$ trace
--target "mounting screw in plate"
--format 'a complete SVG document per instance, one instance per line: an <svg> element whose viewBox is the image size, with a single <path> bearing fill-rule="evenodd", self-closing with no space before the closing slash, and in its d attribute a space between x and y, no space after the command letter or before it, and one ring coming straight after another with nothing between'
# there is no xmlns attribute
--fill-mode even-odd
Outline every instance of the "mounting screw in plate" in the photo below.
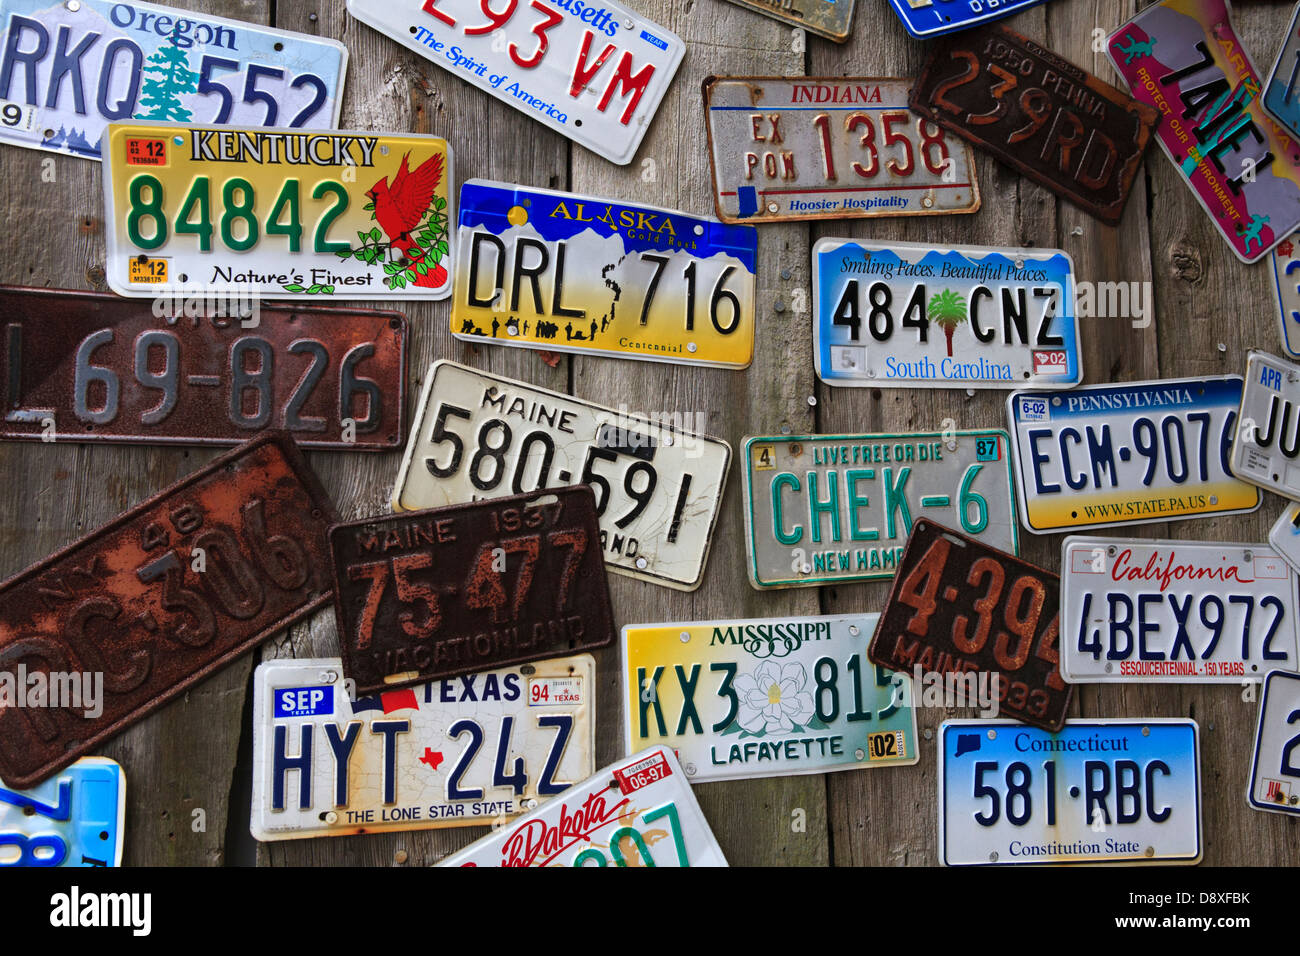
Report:
<svg viewBox="0 0 1300 956"><path fill-rule="evenodd" d="M689 776L694 776L697 772L696 764L687 762L683 767L685 773Z"/></svg>
<svg viewBox="0 0 1300 956"><path fill-rule="evenodd" d="M993 729L989 729L987 732L987 737L991 740L995 740L997 736L997 732Z"/></svg>
<svg viewBox="0 0 1300 956"><path fill-rule="evenodd" d="M324 815L325 822L332 825L338 823L338 814L334 811L329 811Z"/></svg>
<svg viewBox="0 0 1300 956"><path fill-rule="evenodd" d="M801 573L806 574L811 573L812 568L810 564L803 564L800 569Z"/></svg>
<svg viewBox="0 0 1300 956"><path fill-rule="evenodd" d="M1107 550L1109 556L1113 556L1117 553L1117 548L1113 545L1110 545Z"/></svg>
<svg viewBox="0 0 1300 956"><path fill-rule="evenodd" d="M693 353L697 351L697 344L693 342L690 342L686 345L689 352Z"/></svg>
<svg viewBox="0 0 1300 956"><path fill-rule="evenodd" d="M533 798L527 798L521 802L521 806L530 810L535 808L538 804L537 800Z"/></svg>
<svg viewBox="0 0 1300 956"><path fill-rule="evenodd" d="M860 633L859 628L855 625L850 625L848 630L851 635L856 636Z"/></svg>
<svg viewBox="0 0 1300 956"><path fill-rule="evenodd" d="M682 631L679 636L682 643L686 643L690 641L690 634L686 631Z"/></svg>
<svg viewBox="0 0 1300 956"><path fill-rule="evenodd" d="M1153 847L1149 846L1144 850L1144 855L1148 857L1153 857L1155 852Z"/></svg>
<svg viewBox="0 0 1300 956"><path fill-rule="evenodd" d="M925 208L929 208L933 206L933 200L930 196L922 197L921 203Z"/></svg>
<svg viewBox="0 0 1300 956"><path fill-rule="evenodd" d="M638 570L645 570L648 566L648 561L643 557L637 557L635 564Z"/></svg>
<svg viewBox="0 0 1300 956"><path fill-rule="evenodd" d="M1145 737L1150 735L1150 731L1148 726L1143 726L1141 733Z"/></svg>
<svg viewBox="0 0 1300 956"><path fill-rule="evenodd" d="M924 739L929 740L933 739L933 732L928 728L923 729L923 735Z"/></svg>
<svg viewBox="0 0 1300 956"><path fill-rule="evenodd" d="M702 224L696 224L693 231L697 236L704 235L704 228Z"/></svg>
<svg viewBox="0 0 1300 956"><path fill-rule="evenodd" d="M863 749L859 748L855 750L855 758L860 761L865 759L866 755Z"/></svg>
<svg viewBox="0 0 1300 956"><path fill-rule="evenodd" d="M1015 269L1024 269L1024 259L1018 256L1014 261Z"/></svg>
<svg viewBox="0 0 1300 956"><path fill-rule="evenodd" d="M949 451L954 451L957 449L957 445L956 441L950 441L946 444Z"/></svg>
<svg viewBox="0 0 1300 956"><path fill-rule="evenodd" d="M787 435L791 434L792 430L788 423L782 423L780 427L780 431L782 435Z"/></svg>
<svg viewBox="0 0 1300 956"><path fill-rule="evenodd" d="M990 853L989 858L990 862L996 862L999 857L998 853L995 851Z"/></svg>
<svg viewBox="0 0 1300 956"><path fill-rule="evenodd" d="M785 312L785 305L782 299L777 299L774 304L773 308L778 314Z"/></svg>
<svg viewBox="0 0 1300 956"><path fill-rule="evenodd" d="M817 405L817 400L815 396L808 396L807 400L807 404L811 407Z"/></svg>
<svg viewBox="0 0 1300 956"><path fill-rule="evenodd" d="M520 667L520 673L526 676L531 676L536 672L536 668L530 664L525 664Z"/></svg>
<svg viewBox="0 0 1300 956"><path fill-rule="evenodd" d="M320 673L319 678L322 683L331 684L335 683L337 679L337 673L332 671L324 671Z"/></svg>
<svg viewBox="0 0 1300 956"><path fill-rule="evenodd" d="M1109 662L1105 664L1104 670L1108 673L1112 672L1113 668L1113 664Z"/></svg>
<svg viewBox="0 0 1300 956"><path fill-rule="evenodd" d="M1253 553L1249 550L1244 552L1244 561L1248 563L1253 562Z"/></svg>
<svg viewBox="0 0 1300 956"><path fill-rule="evenodd" d="M767 209L770 213L774 213L778 212L779 208L778 204L775 202L768 202Z"/></svg>
<svg viewBox="0 0 1300 956"><path fill-rule="evenodd" d="M80 10L81 6L80 0L67 0L65 5L68 10L72 12L76 12Z"/></svg>

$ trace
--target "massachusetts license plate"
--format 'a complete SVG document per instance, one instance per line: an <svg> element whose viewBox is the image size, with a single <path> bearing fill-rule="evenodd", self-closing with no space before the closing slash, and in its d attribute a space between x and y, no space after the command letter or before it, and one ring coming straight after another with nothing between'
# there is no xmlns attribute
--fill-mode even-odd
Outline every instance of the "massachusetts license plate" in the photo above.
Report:
<svg viewBox="0 0 1300 956"><path fill-rule="evenodd" d="M347 0L351 15L439 66L617 165L630 163L685 53L685 44L675 34L613 0L596 4L571 0L532 0L528 4L507 0L496 11L488 0Z"/></svg>
<svg viewBox="0 0 1300 956"><path fill-rule="evenodd" d="M143 442L153 444L237 444L267 428L285 428L302 447L377 450L400 447L404 437L406 320L400 313L331 308L291 309L248 305L195 296L164 297L151 304L106 294L1 287L0 295L3 335L0 339L0 393L6 397L0 437L52 441Z"/></svg>
<svg viewBox="0 0 1300 956"><path fill-rule="evenodd" d="M53 867L118 867L122 862L125 809L125 773L117 763L105 757L83 757L43 783L23 791L11 790L0 783L0 866Z"/></svg>
<svg viewBox="0 0 1300 956"><path fill-rule="evenodd" d="M337 125L347 62L347 48L335 40L143 2L113 2L109 0L0 0L0 142L101 159L101 137L109 123L138 119L271 128L332 128Z"/></svg>
<svg viewBox="0 0 1300 956"><path fill-rule="evenodd" d="M455 287L451 315L451 333L464 341L732 368L746 368L752 360L755 329L755 276L758 231L664 209L472 179L461 190Z"/></svg>
<svg viewBox="0 0 1300 956"><path fill-rule="evenodd" d="M671 749L659 745L604 768L589 779L441 862L441 866L486 867L581 866L606 867L718 867L728 865L699 807L683 769Z"/></svg>
<svg viewBox="0 0 1300 956"><path fill-rule="evenodd" d="M1295 669L1300 665L1296 574L1278 554L1265 545L1070 537L1064 541L1062 560L1062 675L1071 683L1236 683L1261 679L1270 668Z"/></svg>
<svg viewBox="0 0 1300 956"><path fill-rule="evenodd" d="M890 0L890 4L911 36L923 39L969 29L978 24L1019 13L1042 0L952 0Z"/></svg>
<svg viewBox="0 0 1300 956"><path fill-rule="evenodd" d="M1282 348L1289 357L1300 358L1300 276L1295 275L1300 268L1300 237L1292 235L1280 242L1273 250L1271 256L1271 269L1279 318Z"/></svg>
<svg viewBox="0 0 1300 956"><path fill-rule="evenodd" d="M1232 476L1228 469L1229 449L1234 439L1243 383L1239 376L1196 379L1175 379L1080 387L1067 393L1017 392L1008 398L1008 414L1015 442L1018 491L1024 527L1034 533L1128 525L1252 511L1261 503L1258 490Z"/></svg>
<svg viewBox="0 0 1300 956"><path fill-rule="evenodd" d="M866 78L709 77L703 88L717 214L727 222L759 222L975 212L981 204L971 148L906 108L910 80Z"/></svg>
<svg viewBox="0 0 1300 956"><path fill-rule="evenodd" d="M1203 852L1200 805L1199 729L1194 720L1156 718L1139 721L1120 719L1071 720L1056 734L1005 721L945 720L939 731L939 856L944 865L1076 863L1197 863Z"/></svg>
<svg viewBox="0 0 1300 956"><path fill-rule="evenodd" d="M1300 399L1300 367L1260 351L1251 350L1248 354L1245 382L1239 415L1241 425L1232 448L1230 464L1232 473L1243 480L1288 498L1300 500Z"/></svg>
<svg viewBox="0 0 1300 956"><path fill-rule="evenodd" d="M1073 261L1063 250L978 247L937 247L926 244L823 238L813 246L814 365L818 376L828 384L861 387L923 387L1014 388L1030 383L1050 388L1068 388L1082 378Z"/></svg>
<svg viewBox="0 0 1300 956"><path fill-rule="evenodd" d="M107 231L107 280L113 291L126 296L153 297L162 292L210 290L284 299L382 299L442 298L450 293L451 151L445 140L430 136L336 132L268 132L260 129L205 126L113 124L107 134L104 179Z"/></svg>
<svg viewBox="0 0 1300 956"><path fill-rule="evenodd" d="M1300 574L1300 504L1288 501L1285 507L1271 528L1268 537L1269 546L1279 554L1293 570Z"/></svg>
<svg viewBox="0 0 1300 956"><path fill-rule="evenodd" d="M688 416L662 413L652 418L622 409L610 409L580 399L443 361L431 366L392 497L393 510L404 511L583 483L593 486L600 523L599 551L611 571L681 590L694 590L701 582L731 455L728 443L696 433Z"/></svg>
<svg viewBox="0 0 1300 956"><path fill-rule="evenodd" d="M1300 816L1300 691L1300 674L1274 670L1267 675L1264 685L1247 793L1247 804L1256 809Z"/></svg>
<svg viewBox="0 0 1300 956"><path fill-rule="evenodd" d="M535 806L590 775L594 768L594 658L585 654L457 677L352 700L348 695L339 659L265 661L257 667L254 686L252 835L262 841L500 823Z"/></svg>
<svg viewBox="0 0 1300 956"><path fill-rule="evenodd" d="M1006 431L992 429L902 434L886 433L849 436L764 436L745 439L745 500L747 568L752 586L761 589L892 579L914 522L923 516L959 527L1000 548L1019 552L1019 538L1009 460L1010 443Z"/></svg>
<svg viewBox="0 0 1300 956"><path fill-rule="evenodd" d="M1300 34L1300 3L1293 13L1267 81L1262 102L1262 106L1265 112L1283 126L1292 137L1300 137Z"/></svg>
<svg viewBox="0 0 1300 956"><path fill-rule="evenodd" d="M763 13L772 18L838 42L847 41L854 10L855 0L729 0L740 6Z"/></svg>

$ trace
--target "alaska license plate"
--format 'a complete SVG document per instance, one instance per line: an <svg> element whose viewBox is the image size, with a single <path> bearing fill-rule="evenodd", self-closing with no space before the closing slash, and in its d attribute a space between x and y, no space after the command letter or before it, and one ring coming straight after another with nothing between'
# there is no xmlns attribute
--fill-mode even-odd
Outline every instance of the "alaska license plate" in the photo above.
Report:
<svg viewBox="0 0 1300 956"><path fill-rule="evenodd" d="M1300 367L1260 351L1251 350L1248 354L1245 382L1239 414L1240 429L1232 448L1230 466L1232 473L1243 480L1291 499L1300 500L1300 399Z"/></svg>
<svg viewBox="0 0 1300 956"><path fill-rule="evenodd" d="M125 773L115 761L98 756L81 758L50 779L25 791L10 790L0 783L0 866L51 867L118 867L122 862L125 810Z"/></svg>
<svg viewBox="0 0 1300 956"><path fill-rule="evenodd" d="M813 246L814 359L817 376L830 385L885 387L1014 388L1029 384L1068 389L1082 378L1073 261L1063 250L978 247L937 247L926 244L823 238Z"/></svg>
<svg viewBox="0 0 1300 956"><path fill-rule="evenodd" d="M856 0L729 0L737 5L762 13L772 18L837 42L844 42L848 37Z"/></svg>
<svg viewBox="0 0 1300 956"><path fill-rule="evenodd" d="M1300 268L1300 235L1293 234L1282 241L1273 250L1271 256L1271 270L1279 317L1282 349L1291 358L1300 358L1300 276L1295 275Z"/></svg>
<svg viewBox="0 0 1300 956"><path fill-rule="evenodd" d="M890 4L911 36L923 39L970 29L978 24L1006 17L1031 7L1042 0L932 0L890 0Z"/></svg>
<svg viewBox="0 0 1300 956"><path fill-rule="evenodd" d="M686 364L744 368L753 360L757 230L659 208L472 179L461 190L455 287L450 317L453 337L466 341Z"/></svg>
<svg viewBox="0 0 1300 956"><path fill-rule="evenodd" d="M1265 679L1247 793L1248 804L1256 809L1300 816L1300 674L1277 670L1269 673Z"/></svg>
<svg viewBox="0 0 1300 956"><path fill-rule="evenodd" d="M1262 105L1265 112L1283 126L1292 137L1300 137L1300 91L1297 87L1300 82L1300 3L1293 11L1282 43L1267 80Z"/></svg>

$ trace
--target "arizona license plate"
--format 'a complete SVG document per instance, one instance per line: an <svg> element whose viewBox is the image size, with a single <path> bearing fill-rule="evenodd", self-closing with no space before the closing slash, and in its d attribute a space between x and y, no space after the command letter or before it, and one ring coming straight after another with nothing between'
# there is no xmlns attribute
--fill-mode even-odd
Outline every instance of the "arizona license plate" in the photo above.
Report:
<svg viewBox="0 0 1300 956"><path fill-rule="evenodd" d="M108 123L137 119L272 128L332 128L337 125L347 62L347 48L335 40L143 2L0 0L0 141L100 160L102 136Z"/></svg>
<svg viewBox="0 0 1300 956"><path fill-rule="evenodd" d="M120 295L143 297L198 288L283 299L441 299L450 293L451 151L445 140L430 136L333 132L268 132L260 129L170 125L114 124L107 133L107 165L104 176L107 230L107 280Z"/></svg>
<svg viewBox="0 0 1300 956"><path fill-rule="evenodd" d="M567 866L666 867L718 867L728 865L700 809L682 767L670 748L659 746L644 751L605 768L563 794L442 861L441 866L496 867Z"/></svg>
<svg viewBox="0 0 1300 956"><path fill-rule="evenodd" d="M1295 275L1300 266L1300 237L1292 234L1281 242L1272 250L1271 259L1272 273L1279 317L1282 348L1289 357L1300 358L1300 278Z"/></svg>
<svg viewBox="0 0 1300 956"><path fill-rule="evenodd" d="M745 506L748 571L751 585L759 589L892 579L915 521L924 515L957 526L1003 549L1019 552L1019 539L1009 459L1009 441L1006 431L992 429L902 434L886 433L849 436L764 436L745 439Z"/></svg>
<svg viewBox="0 0 1300 956"><path fill-rule="evenodd" d="M600 524L599 550L611 571L681 590L694 590L701 582L731 455L729 444L682 427L686 419L674 413L651 419L440 360L429 371L392 498L394 511L404 511L585 483L593 487Z"/></svg>
<svg viewBox="0 0 1300 956"><path fill-rule="evenodd" d="M1229 473L1229 450L1235 435L1243 382L1239 376L1175 379L1082 387L1063 394L1018 392L1008 398L1008 413L1014 439L1020 512L1025 528L1034 533L1129 525L1252 511L1260 504L1259 491Z"/></svg>
<svg viewBox="0 0 1300 956"><path fill-rule="evenodd" d="M762 13L772 18L838 42L847 41L854 10L855 0L798 0L797 4L792 0L729 0L737 5Z"/></svg>
<svg viewBox="0 0 1300 956"><path fill-rule="evenodd" d="M1042 0L934 0L890 0L891 5L910 35L922 39L969 29L978 24L1019 13Z"/></svg>
<svg viewBox="0 0 1300 956"><path fill-rule="evenodd" d="M1293 12L1282 43L1267 80L1262 105L1265 112L1283 126L1292 137L1300 137L1300 92L1297 88L1300 74L1300 3Z"/></svg>
<svg viewBox="0 0 1300 956"><path fill-rule="evenodd" d="M675 34L613 0L595 4L578 0L533 0L528 5L509 0L496 12L487 0L347 0L349 14L439 66L619 166L631 162L684 55L685 45Z"/></svg>
<svg viewBox="0 0 1300 956"><path fill-rule="evenodd" d="M0 866L53 867L116 867L122 864L125 806L125 773L117 763L105 757L83 757L43 783L24 791L13 791L0 784Z"/></svg>
<svg viewBox="0 0 1300 956"><path fill-rule="evenodd" d="M926 244L823 238L813 249L814 362L817 374L826 384L862 387L934 387L1013 388L1029 383L1067 389L1082 380L1073 260L1063 250L978 247L937 247Z"/></svg>
<svg viewBox="0 0 1300 956"><path fill-rule="evenodd" d="M1199 729L1194 720L1156 718L1140 721L1120 719L1071 720L1056 734L1005 721L945 720L939 731L939 856L944 865L1075 863L1197 863L1203 852L1200 805Z"/></svg>
<svg viewBox="0 0 1300 956"><path fill-rule="evenodd" d="M1288 498L1300 500L1300 395L1300 367L1256 350L1248 352L1246 375L1239 414L1241 426L1232 450L1230 469L1237 477Z"/></svg>
<svg viewBox="0 0 1300 956"><path fill-rule="evenodd" d="M728 225L671 210L471 179L461 189L455 287L451 315L451 332L463 341L733 368L746 368L752 360L755 329L755 277L758 233L752 227Z"/></svg>
<svg viewBox="0 0 1300 956"><path fill-rule="evenodd" d="M262 841L500 823L535 806L591 775L594 768L594 658L585 654L463 676L353 700L348 696L339 659L265 661L257 667L254 687L252 835Z"/></svg>
<svg viewBox="0 0 1300 956"><path fill-rule="evenodd" d="M1265 679L1246 801L1255 809L1295 815L1300 814L1300 731L1300 674L1274 670Z"/></svg>
<svg viewBox="0 0 1300 956"><path fill-rule="evenodd" d="M716 211L725 222L759 222L976 212L981 204L971 148L907 108L909 80L860 78L709 77L703 85Z"/></svg>

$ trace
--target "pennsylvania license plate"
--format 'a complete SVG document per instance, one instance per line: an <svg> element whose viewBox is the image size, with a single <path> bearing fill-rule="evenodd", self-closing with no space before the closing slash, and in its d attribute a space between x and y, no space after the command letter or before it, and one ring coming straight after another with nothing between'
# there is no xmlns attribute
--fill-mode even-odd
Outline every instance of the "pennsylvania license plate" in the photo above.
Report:
<svg viewBox="0 0 1300 956"><path fill-rule="evenodd" d="M751 227L730 225L670 210L472 179L461 189L455 287L451 315L451 332L463 341L743 369L752 361L755 327L755 277L758 232Z"/></svg>
<svg viewBox="0 0 1300 956"><path fill-rule="evenodd" d="M1120 719L1071 720L1056 734L1005 721L945 720L939 731L939 857L944 865L1079 863L1197 863L1203 852L1200 805L1199 728L1193 720L1156 718L1140 721Z"/></svg>
<svg viewBox="0 0 1300 956"><path fill-rule="evenodd" d="M909 80L858 78L710 77L703 83L716 212L725 222L762 222L975 212L981 206L971 147L907 108Z"/></svg>
<svg viewBox="0 0 1300 956"><path fill-rule="evenodd" d="M1063 250L978 247L937 247L925 244L823 238L813 249L814 362L817 375L828 384L862 387L920 387L1013 388L1031 383L1050 388L1068 388L1080 382L1082 373L1075 299L1075 272L1072 259Z"/></svg>
<svg viewBox="0 0 1300 956"><path fill-rule="evenodd" d="M1300 674L1277 671L1269 672L1265 680L1246 800L1254 809L1300 816L1300 691Z"/></svg>
<svg viewBox="0 0 1300 956"><path fill-rule="evenodd" d="M1259 351L1251 350L1248 354L1246 374L1239 415L1241 426L1232 450L1230 465L1232 473L1243 480L1288 498L1300 500L1300 395L1300 367Z"/></svg>
<svg viewBox="0 0 1300 956"><path fill-rule="evenodd" d="M143 2L0 0L0 142L101 159L101 138L108 124L132 119L271 128L332 128L337 125L347 62L347 48L335 40Z"/></svg>
<svg viewBox="0 0 1300 956"><path fill-rule="evenodd" d="M923 39L969 29L975 25L1019 13L1042 0L942 0L890 0L890 4L911 36Z"/></svg>
<svg viewBox="0 0 1300 956"><path fill-rule="evenodd" d="M1268 77L1262 103L1265 112L1283 126L1292 137L1300 137L1300 89L1296 88L1300 80L1300 3L1293 12L1280 49Z"/></svg>
<svg viewBox="0 0 1300 956"><path fill-rule="evenodd" d="M885 433L850 436L767 436L746 438L744 484L748 573L752 586L761 589L892 579L914 522L923 516L956 526L1001 549L1019 552L1019 539L1007 432L997 429L903 434Z"/></svg>
<svg viewBox="0 0 1300 956"><path fill-rule="evenodd" d="M865 649L876 624L877 614L631 625L623 628L626 745L629 752L658 743L673 748L692 783L778 776L915 764L919 754L911 678L870 664Z"/></svg>
<svg viewBox="0 0 1300 956"><path fill-rule="evenodd" d="M847 41L856 0L766 0L729 0L740 6L763 13L772 18L838 42Z"/></svg>
<svg viewBox="0 0 1300 956"><path fill-rule="evenodd" d="M125 773L117 763L105 757L83 757L40 785L21 791L10 790L0 783L0 866L49 867L116 867L122 864L125 806Z"/></svg>
<svg viewBox="0 0 1300 956"><path fill-rule="evenodd" d="M252 835L262 841L500 823L535 806L590 775L594 768L594 658L585 654L463 676L351 700L337 659L267 661L257 666L254 689Z"/></svg>
<svg viewBox="0 0 1300 956"><path fill-rule="evenodd" d="M142 297L197 288L282 299L386 299L443 298L450 293L451 151L445 140L430 136L333 132L276 132L247 128L115 124L108 130L105 175L108 284L118 294Z"/></svg>
<svg viewBox="0 0 1300 956"><path fill-rule="evenodd" d="M1287 356L1300 359L1300 277L1295 274L1300 268L1300 237L1293 235L1286 238L1275 247L1271 255L1272 274L1278 309L1282 347Z"/></svg>

